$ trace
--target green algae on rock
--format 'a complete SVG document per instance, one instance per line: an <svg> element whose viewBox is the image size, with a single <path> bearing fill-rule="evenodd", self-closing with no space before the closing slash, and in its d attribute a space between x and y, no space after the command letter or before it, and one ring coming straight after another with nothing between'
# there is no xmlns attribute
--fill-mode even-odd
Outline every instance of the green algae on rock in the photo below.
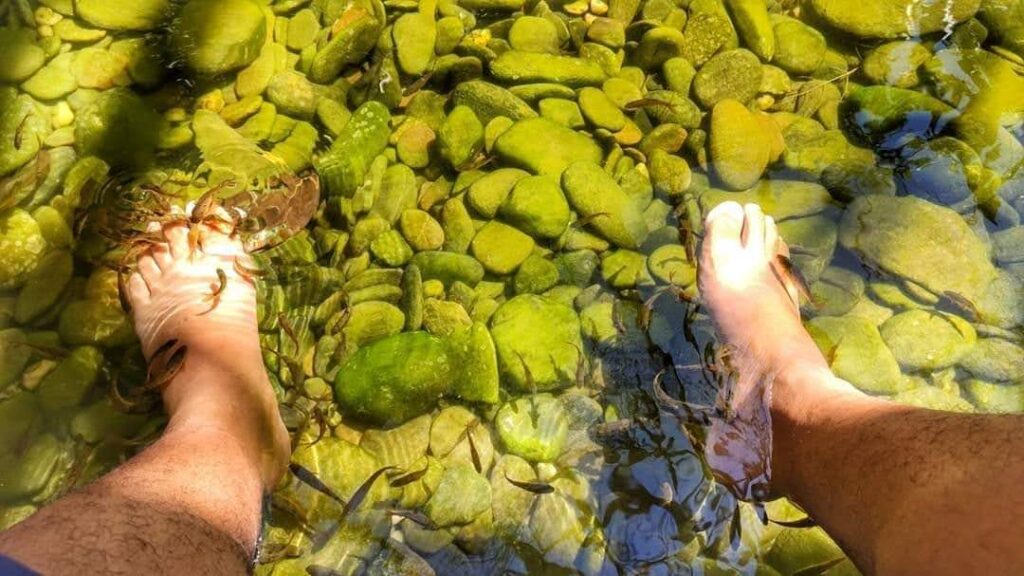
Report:
<svg viewBox="0 0 1024 576"><path fill-rule="evenodd" d="M590 138L544 118L532 118L516 122L494 142L494 152L506 162L538 174L560 174L571 163L578 160L589 160L595 164L600 163L602 156L601 148Z"/></svg>
<svg viewBox="0 0 1024 576"><path fill-rule="evenodd" d="M116 2L109 0L75 0L75 10L77 15L88 23L99 28L111 30L147 31L155 28L171 14L173 4L168 0L141 0L128 3Z"/></svg>
<svg viewBox="0 0 1024 576"><path fill-rule="evenodd" d="M979 10L980 0L954 0L947 3L923 3L910 0L872 0L864 1L842 0L811 0L809 7L828 24L844 32L866 39L887 39L911 36L919 36L949 29L954 25L970 18Z"/></svg>
<svg viewBox="0 0 1024 576"><path fill-rule="evenodd" d="M266 35L265 16L259 5L250 0L191 0L181 8L181 13L172 28L172 45L192 71L206 75L217 75L239 69L253 62L261 52Z"/></svg>
<svg viewBox="0 0 1024 576"><path fill-rule="evenodd" d="M511 453L533 462L549 462L554 460L560 455L568 435L568 419L564 409L559 401L549 394L533 394L504 405L499 411L495 420L495 426L504 445Z"/></svg>
<svg viewBox="0 0 1024 576"><path fill-rule="evenodd" d="M579 320L573 309L541 296L524 294L511 298L497 309L491 319L491 333L497 353L499 369L506 382L517 390L524 392L551 390L567 386L574 381L582 349Z"/></svg>
<svg viewBox="0 0 1024 576"><path fill-rule="evenodd" d="M887 272L914 281L937 294L950 290L973 302L979 300L988 285L996 277L996 271L989 259L987 247L956 212L913 197L866 196L858 199L849 205L843 217L839 238L842 245L860 255L863 260Z"/></svg>
<svg viewBox="0 0 1024 576"><path fill-rule="evenodd" d="M441 339L423 332L406 332L385 338L361 348L342 367L334 381L335 398L342 409L356 417L377 424L391 426L403 423L432 409L443 395L449 392L454 368L449 357L447 347ZM394 358L405 358L401 365L394 362Z"/></svg>

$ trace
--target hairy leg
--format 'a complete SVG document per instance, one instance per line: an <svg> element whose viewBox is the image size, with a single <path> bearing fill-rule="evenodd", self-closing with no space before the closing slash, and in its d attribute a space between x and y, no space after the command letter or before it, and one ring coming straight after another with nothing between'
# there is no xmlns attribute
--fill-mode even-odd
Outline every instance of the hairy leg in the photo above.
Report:
<svg viewBox="0 0 1024 576"><path fill-rule="evenodd" d="M771 264L782 247L773 222L754 205L740 206L730 201L709 213L701 258L700 289L723 339L733 347L736 368L765 374L772 387L770 405L773 438L773 489L796 500L838 541L863 570L870 573L989 574L1016 574L1024 572L1024 527L1017 518L1024 505L1019 485L1024 478L1024 416L955 414L902 406L863 394L834 375L800 323L791 286L785 286Z"/></svg>
<svg viewBox="0 0 1024 576"><path fill-rule="evenodd" d="M140 455L88 487L66 496L0 536L0 551L43 573L155 573L225 574L246 572L253 556L259 532L262 497L277 482L288 460L288 439L262 364L256 325L254 286L235 272L233 260L244 255L238 242L211 228L203 227L203 249L195 253L189 248L186 226L174 225L162 230L167 241L139 258L139 272L131 277L130 284L136 329L148 359L169 339L187 348L183 367L162 392L170 423L161 438ZM207 296L222 288L217 299Z"/></svg>

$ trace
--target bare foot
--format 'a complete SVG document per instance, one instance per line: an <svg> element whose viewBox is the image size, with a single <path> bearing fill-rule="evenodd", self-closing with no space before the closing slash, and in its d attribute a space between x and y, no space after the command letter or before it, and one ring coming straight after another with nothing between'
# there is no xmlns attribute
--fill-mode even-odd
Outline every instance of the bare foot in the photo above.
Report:
<svg viewBox="0 0 1024 576"><path fill-rule="evenodd" d="M192 250L189 240L189 226L179 223L163 226L153 223L150 231L162 231L166 242L155 245L138 258L137 271L129 278L129 291L136 331L147 359L152 362L155 353L169 341L184 347L184 365L162 391L165 406L170 417L169 428L188 424L215 428L230 435L250 454L266 489L271 489L283 473L289 459L289 438L279 413L275 397L264 369L258 336L255 287L251 280L240 275L234 265L237 258L244 264L248 259L239 240L209 226L199 225L200 246Z"/></svg>
<svg viewBox="0 0 1024 576"><path fill-rule="evenodd" d="M852 387L832 376L827 363L801 324L796 289L777 266L776 256L786 252L773 219L764 215L758 205L726 202L717 206L707 215L699 265L699 290L728 352L725 361L731 374L722 384L718 403L726 417L712 420L705 446L706 457L717 478L742 499L761 500L768 496L768 482L771 476L773 417L787 418L808 408L807 404L813 396L802 383L820 381L822 387L854 391Z"/></svg>

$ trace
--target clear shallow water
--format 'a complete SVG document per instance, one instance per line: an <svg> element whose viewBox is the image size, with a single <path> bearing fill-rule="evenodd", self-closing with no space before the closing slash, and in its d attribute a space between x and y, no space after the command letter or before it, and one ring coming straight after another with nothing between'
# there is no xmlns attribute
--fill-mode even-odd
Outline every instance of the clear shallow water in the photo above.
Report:
<svg viewBox="0 0 1024 576"><path fill-rule="evenodd" d="M885 2L855 18L845 2L766 6L710 2L621 4L526 5L534 20L509 21L509 6L463 3L477 13L408 3L276 2L267 10L239 1L224 13L154 1L111 11L106 1L5 5L0 96L1 251L0 518L7 527L74 486L91 480L141 449L163 425L154 399L138 392L145 372L127 320L118 309L110 236L161 204L141 183L158 184L177 204L220 182L227 197L251 177L263 184L274 174L318 169L326 207L305 232L261 255L261 339L288 425L302 439L294 460L347 500L377 469L390 464L423 476L401 487L401 474L379 479L353 514L293 476L273 496L259 572L303 575L314 565L341 573L583 573L854 572L822 531L765 526L708 475L681 422L655 404L651 384L660 372L668 395L709 406L715 397L714 342L706 316L665 287L696 295L676 213L690 223L722 199L755 200L777 219L817 302L803 308L809 329L838 374L869 392L917 405L968 411L1022 411L1021 274L1023 258L1022 42L1018 4L953 2L938 10L919 4L888 18ZM427 531L387 509L421 512L444 529ZM437 336L411 345L395 336L415 327ZM470 254L442 266L412 252ZM589 160L601 169L556 176L576 160ZM437 26L433 41L414 17L419 6ZM794 520L802 514L774 502L768 517ZM391 118L364 106L367 99L383 102ZM430 395L409 393L409 383L432 386ZM536 60L545 51L582 60ZM595 137L580 142L558 124ZM538 483L537 495L511 481ZM347 386L331 390L338 370Z"/></svg>

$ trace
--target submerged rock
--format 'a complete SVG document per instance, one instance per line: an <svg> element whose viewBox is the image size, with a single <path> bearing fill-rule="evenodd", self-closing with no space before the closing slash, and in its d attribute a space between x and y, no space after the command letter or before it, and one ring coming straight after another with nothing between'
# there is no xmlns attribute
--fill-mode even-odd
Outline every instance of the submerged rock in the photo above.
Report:
<svg viewBox="0 0 1024 576"><path fill-rule="evenodd" d="M841 244L859 255L868 264L890 273L916 282L935 294L952 291L976 303L996 276L996 271L989 259L987 247L955 211L912 197L866 196L858 199L849 205L843 217L839 237Z"/></svg>
<svg viewBox="0 0 1024 576"><path fill-rule="evenodd" d="M505 381L519 391L528 392L557 389L573 383L582 348L579 319L573 309L541 296L525 294L510 299L497 309L491 319L491 332L497 353L500 371Z"/></svg>
<svg viewBox="0 0 1024 576"><path fill-rule="evenodd" d="M244 67L254 61L259 55L266 36L265 16L258 4L250 0L191 0L182 7L180 16L172 28L171 40L174 48L192 71L204 75L218 75Z"/></svg>
<svg viewBox="0 0 1024 576"><path fill-rule="evenodd" d="M878 329L870 321L859 318L818 316L807 323L807 329L829 363L836 376L848 381L863 391L876 394L894 394L904 389L905 385L896 359L883 340Z"/></svg>
<svg viewBox="0 0 1024 576"><path fill-rule="evenodd" d="M425 332L407 332L382 339L359 350L342 367L335 379L335 397L340 408L356 417L378 425L392 426L403 423L432 409L444 394L448 393L455 370L446 345L442 340ZM404 358L402 363L395 363L394 358Z"/></svg>
<svg viewBox="0 0 1024 576"><path fill-rule="evenodd" d="M925 310L910 310L896 315L885 322L879 330L886 344L892 351L900 365L909 370L939 370L955 364L969 351L976 341L976 333L971 325L959 317Z"/></svg>
<svg viewBox="0 0 1024 576"><path fill-rule="evenodd" d="M842 31L858 37L870 39L879 38L884 39L923 35L950 29L953 25L971 18L978 10L981 0L950 0L946 2L917 2L913 0L866 0L858 2L847 0L811 0L809 7L828 24Z"/></svg>

